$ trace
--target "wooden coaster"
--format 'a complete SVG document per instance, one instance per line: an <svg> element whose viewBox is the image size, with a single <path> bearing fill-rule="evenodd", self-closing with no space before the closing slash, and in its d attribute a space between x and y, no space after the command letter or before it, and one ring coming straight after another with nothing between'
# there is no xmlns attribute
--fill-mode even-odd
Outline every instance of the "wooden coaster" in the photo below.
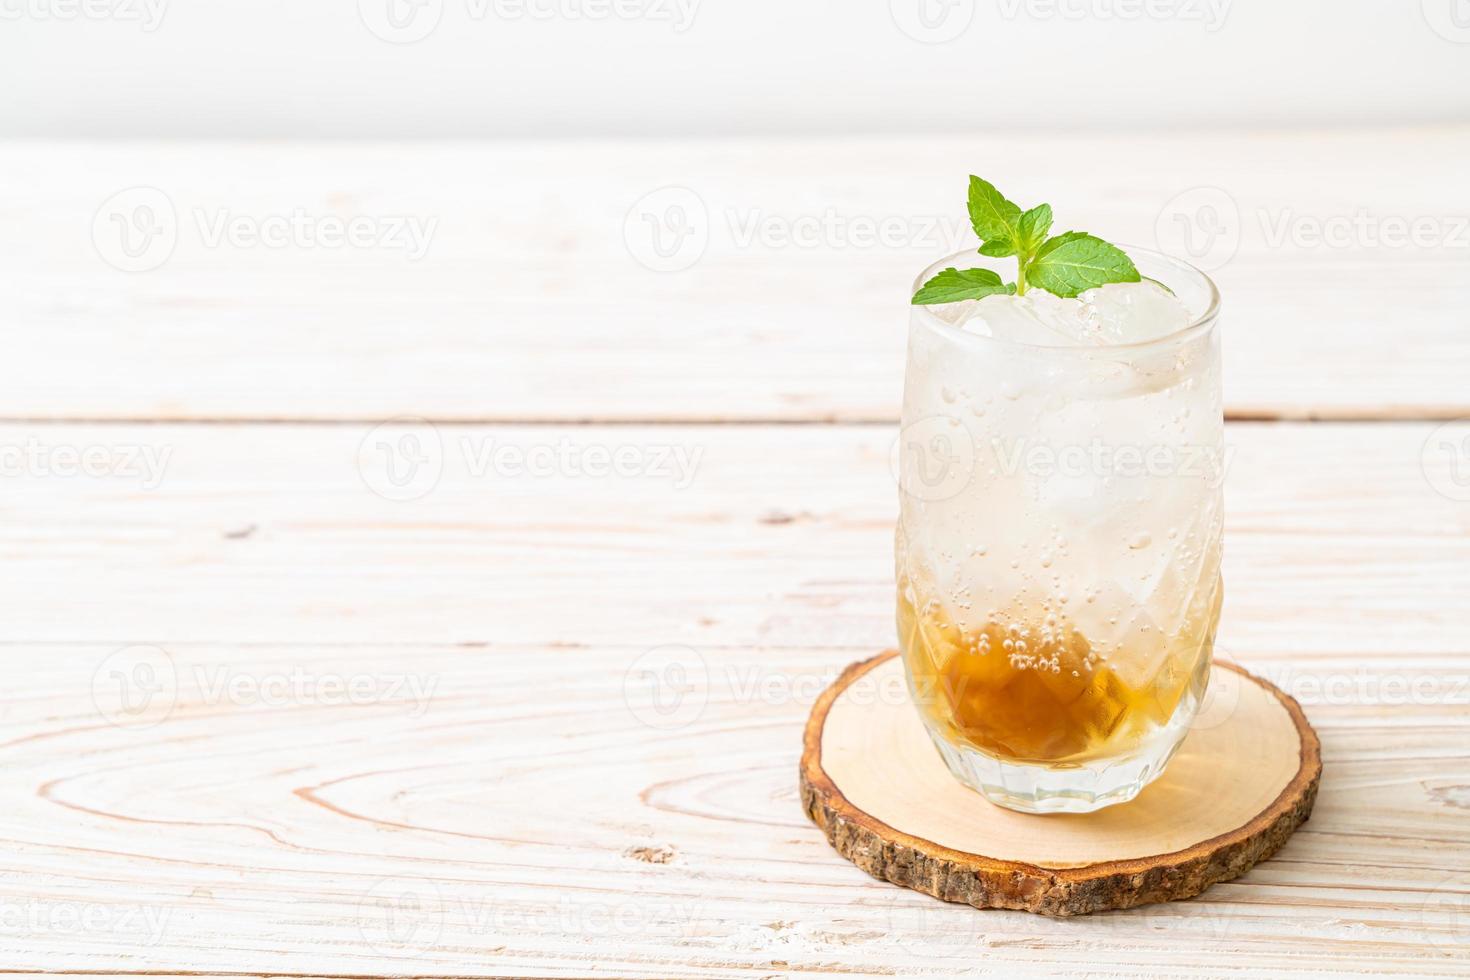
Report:
<svg viewBox="0 0 1470 980"><path fill-rule="evenodd" d="M1215 882L1233 879L1275 852L1312 811L1321 770L1319 741L1296 701L1275 687L1231 664L1215 662L1206 701L1194 726L1164 774L1132 801L1089 814L1027 815L995 806L953 778L934 748L909 697L896 651L849 666L817 701L807 722L801 768L803 806L837 851L873 876L953 902L1066 916L1194 897Z"/></svg>

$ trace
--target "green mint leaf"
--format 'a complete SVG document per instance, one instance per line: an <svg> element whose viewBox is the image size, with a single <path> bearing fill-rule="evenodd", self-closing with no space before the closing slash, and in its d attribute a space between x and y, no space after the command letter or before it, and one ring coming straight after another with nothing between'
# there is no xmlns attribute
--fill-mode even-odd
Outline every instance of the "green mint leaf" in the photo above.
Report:
<svg viewBox="0 0 1470 980"><path fill-rule="evenodd" d="M1110 283L1140 281L1140 275L1130 258L1117 247L1086 233L1072 232L1046 240L1024 272L1027 283L1064 298L1074 297L1085 290Z"/></svg>
<svg viewBox="0 0 1470 980"><path fill-rule="evenodd" d="M1003 284L1000 276L991 270L979 268L961 270L954 268L947 268L926 282L913 297L912 305L929 305L955 302L968 299L977 299L996 293L1014 293L1015 286Z"/></svg>
<svg viewBox="0 0 1470 980"><path fill-rule="evenodd" d="M1028 253L1034 253L1045 241L1052 222L1052 210L1049 204L1042 204L1021 214L1017 222L1019 250Z"/></svg>
<svg viewBox="0 0 1470 980"><path fill-rule="evenodd" d="M1038 251L1038 256L1041 250L1050 250L1055 248L1070 241L1078 239L1096 237L1087 232L1077 231L1073 231L1063 233L1046 240Z"/></svg>
<svg viewBox="0 0 1470 980"><path fill-rule="evenodd" d="M992 184L972 174L970 178L968 197L968 209L973 228L982 243L997 239L1012 242L1017 241L1017 223L1021 214L1021 209L1002 195Z"/></svg>
<svg viewBox="0 0 1470 980"><path fill-rule="evenodd" d="M982 244L978 250L980 254L992 257L1003 257L1017 255L1016 243L1007 238L997 238Z"/></svg>

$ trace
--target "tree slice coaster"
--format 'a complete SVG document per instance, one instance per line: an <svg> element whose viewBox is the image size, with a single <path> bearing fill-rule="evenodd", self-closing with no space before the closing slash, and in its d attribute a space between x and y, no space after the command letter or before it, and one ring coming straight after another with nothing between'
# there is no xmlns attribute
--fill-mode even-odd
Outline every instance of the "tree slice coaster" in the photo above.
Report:
<svg viewBox="0 0 1470 980"><path fill-rule="evenodd" d="M1279 689L1233 665L1216 661L1201 714L1164 774L1130 802L1087 814L1024 815L992 804L954 778L936 752L909 697L896 651L849 666L815 703L806 727L801 769L803 807L839 853L874 876L951 902L1064 916L1194 897L1215 882L1233 879L1274 853L1312 811L1321 770L1319 741L1297 703Z"/></svg>

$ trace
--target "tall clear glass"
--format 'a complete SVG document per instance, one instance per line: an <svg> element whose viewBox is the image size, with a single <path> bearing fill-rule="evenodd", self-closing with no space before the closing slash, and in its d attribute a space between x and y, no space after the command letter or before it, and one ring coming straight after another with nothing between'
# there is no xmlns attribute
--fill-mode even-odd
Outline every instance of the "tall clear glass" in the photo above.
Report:
<svg viewBox="0 0 1470 980"><path fill-rule="evenodd" d="M1147 342L1101 346L1039 346L972 334L952 326L953 308L912 307L899 456L901 515L896 538L899 637L911 692L934 743L953 774L997 804L1027 812L1085 812L1131 799L1161 773L1186 733L1204 694L1221 603L1222 486L1225 466L1217 291L1206 275L1178 260L1127 247L1141 274L1169 286L1194 317L1185 329ZM1015 270L972 252L949 257L923 272L915 287L948 266L991 267L1010 278Z"/></svg>

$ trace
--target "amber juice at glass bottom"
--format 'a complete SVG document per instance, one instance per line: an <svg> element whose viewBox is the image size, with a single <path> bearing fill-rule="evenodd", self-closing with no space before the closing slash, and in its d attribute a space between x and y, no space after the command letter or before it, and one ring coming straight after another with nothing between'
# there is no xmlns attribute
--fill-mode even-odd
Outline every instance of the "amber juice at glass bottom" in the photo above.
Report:
<svg viewBox="0 0 1470 980"><path fill-rule="evenodd" d="M1184 698L1202 696L1219 601L1218 590L1210 612L1179 636L1150 673L1136 678L1110 667L1106 656L1078 628L1053 612L998 616L976 629L966 631L955 624L956 617L934 601L924 610L914 608L901 590L898 612L901 645L919 708L943 737L1006 761L1043 765L1076 764L1126 754L1144 745L1171 721ZM1112 653L1126 663L1136 659L1124 648Z"/></svg>

